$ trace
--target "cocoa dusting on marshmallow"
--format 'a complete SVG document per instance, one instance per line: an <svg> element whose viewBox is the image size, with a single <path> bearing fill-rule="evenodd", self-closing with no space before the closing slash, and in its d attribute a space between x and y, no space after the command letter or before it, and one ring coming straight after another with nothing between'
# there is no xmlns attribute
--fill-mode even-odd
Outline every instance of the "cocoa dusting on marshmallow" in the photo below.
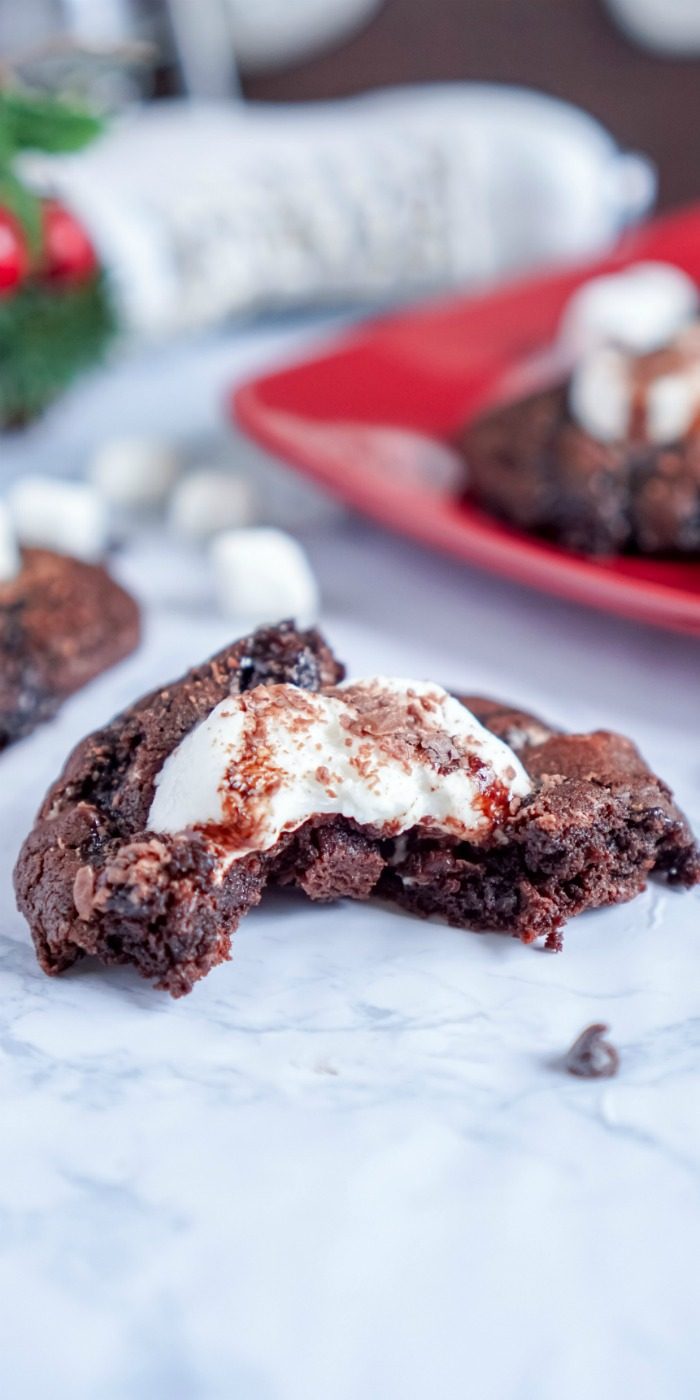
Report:
<svg viewBox="0 0 700 1400"><path fill-rule="evenodd" d="M155 830L173 832L191 827L203 832L233 859L271 847L283 832L294 831L311 817L338 814L389 838L413 826L452 833L456 839L483 840L528 791L527 778L515 755L478 723L465 707L437 686L394 678L371 678L348 686L328 687L311 697L287 684L251 689L236 701L221 704L168 760L158 778L149 822Z"/></svg>

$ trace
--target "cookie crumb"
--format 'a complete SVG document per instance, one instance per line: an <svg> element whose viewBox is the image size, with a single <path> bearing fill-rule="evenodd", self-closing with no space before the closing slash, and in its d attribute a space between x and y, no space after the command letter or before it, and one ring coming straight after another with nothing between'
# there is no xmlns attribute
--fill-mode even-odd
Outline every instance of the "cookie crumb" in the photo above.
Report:
<svg viewBox="0 0 700 1400"><path fill-rule="evenodd" d="M577 1077L590 1079L612 1077L618 1073L620 1059L619 1054L615 1047L604 1038L609 1032L609 1026L603 1023L594 1023L585 1028L576 1039L564 1057L563 1064L566 1072Z"/></svg>

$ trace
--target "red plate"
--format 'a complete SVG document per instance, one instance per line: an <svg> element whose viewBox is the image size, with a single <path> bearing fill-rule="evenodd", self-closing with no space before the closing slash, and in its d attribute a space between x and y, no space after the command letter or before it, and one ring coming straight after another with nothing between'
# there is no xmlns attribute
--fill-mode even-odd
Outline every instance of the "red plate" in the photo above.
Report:
<svg viewBox="0 0 700 1400"><path fill-rule="evenodd" d="M502 524L449 493L454 453L448 444L490 394L503 373L551 343L563 307L572 292L590 276L625 267L643 258L673 262L700 283L700 205L678 215L660 220L626 237L609 257L477 296L457 297L372 322L334 342L322 353L244 385L234 394L233 409L240 424L267 449L281 456L355 507L389 527L491 571L555 595L679 631L700 635L700 562L663 562L616 556L599 559L573 555Z"/></svg>

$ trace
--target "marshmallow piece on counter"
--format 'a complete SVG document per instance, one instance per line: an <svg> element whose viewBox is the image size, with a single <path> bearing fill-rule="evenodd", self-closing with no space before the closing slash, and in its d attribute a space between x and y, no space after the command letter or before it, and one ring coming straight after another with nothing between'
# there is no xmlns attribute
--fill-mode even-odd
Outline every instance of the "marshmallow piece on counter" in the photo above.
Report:
<svg viewBox="0 0 700 1400"><path fill-rule="evenodd" d="M27 476L18 480L8 491L8 507L18 538L23 545L41 547L88 561L99 560L105 552L108 540L108 517L105 502L92 486L76 482L61 481L51 477Z"/></svg>
<svg viewBox="0 0 700 1400"><path fill-rule="evenodd" d="M17 575L21 567L21 557L15 532L9 510L4 503L0 501L0 582L8 581Z"/></svg>
<svg viewBox="0 0 700 1400"><path fill-rule="evenodd" d="M243 620L250 625L276 622L291 616L302 626L311 624L316 618L319 606L318 586L305 552L295 539L284 532L273 528L250 528L223 532L212 540L211 551L216 593L220 608L227 617Z"/></svg>
<svg viewBox="0 0 700 1400"><path fill-rule="evenodd" d="M621 351L608 346L590 351L574 368L569 389L569 402L572 416L591 437L603 442L613 442L623 439L629 425L632 392L628 357Z"/></svg>
<svg viewBox="0 0 700 1400"><path fill-rule="evenodd" d="M140 437L117 437L106 441L98 448L87 471L93 484L112 505L135 509L156 507L164 501L172 488L180 471L180 463L174 450L165 442L156 438Z"/></svg>
<svg viewBox="0 0 700 1400"><path fill-rule="evenodd" d="M560 322L560 342L566 354L577 357L598 346L611 343L637 354L643 354L661 348L697 313L698 292L694 282L678 268L670 264L649 261L639 263L620 273L596 278L583 285L569 300Z"/></svg>
<svg viewBox="0 0 700 1400"><path fill-rule="evenodd" d="M178 532L191 538L204 539L221 531L251 524L255 516L255 496L252 486L244 479L226 470L215 468L196 470L184 478L173 493L170 509L170 522Z"/></svg>

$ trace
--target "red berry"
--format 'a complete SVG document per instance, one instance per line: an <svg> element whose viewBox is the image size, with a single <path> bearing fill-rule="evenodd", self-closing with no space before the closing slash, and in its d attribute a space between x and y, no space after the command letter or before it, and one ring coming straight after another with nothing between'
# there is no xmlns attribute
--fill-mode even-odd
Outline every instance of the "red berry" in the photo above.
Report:
<svg viewBox="0 0 700 1400"><path fill-rule="evenodd" d="M97 257L93 246L84 228L71 212L55 200L46 200L43 205L42 215L43 227L43 251L40 271L46 279L63 284L80 284L93 275L97 267Z"/></svg>
<svg viewBox="0 0 700 1400"><path fill-rule="evenodd" d="M22 228L16 219L8 210L0 208L0 296L11 293L21 282L27 273L29 260L26 242Z"/></svg>

